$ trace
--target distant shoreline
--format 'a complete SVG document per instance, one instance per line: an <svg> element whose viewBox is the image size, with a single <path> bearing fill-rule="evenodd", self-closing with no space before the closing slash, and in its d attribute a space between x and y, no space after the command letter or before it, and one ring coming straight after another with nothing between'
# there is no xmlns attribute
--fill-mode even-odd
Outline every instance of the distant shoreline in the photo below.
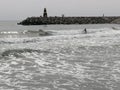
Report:
<svg viewBox="0 0 120 90"><path fill-rule="evenodd" d="M88 16L84 17L59 17L55 16L53 17L29 17L22 21L17 24L20 25L50 25L61 24L65 25L63 24L67 25L72 24L120 24L120 16L108 16L98 17L100 16L96 17L98 16L94 17L86 17Z"/></svg>

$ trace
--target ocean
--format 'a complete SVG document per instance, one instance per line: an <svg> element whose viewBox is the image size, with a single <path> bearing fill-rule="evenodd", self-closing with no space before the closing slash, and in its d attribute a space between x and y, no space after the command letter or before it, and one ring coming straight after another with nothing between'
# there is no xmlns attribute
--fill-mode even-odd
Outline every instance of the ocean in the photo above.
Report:
<svg viewBox="0 0 120 90"><path fill-rule="evenodd" d="M41 25L27 26L17 25L18 21L0 21L0 90L120 90L120 24L99 24L77 25ZM50 35L40 35L38 29L42 29L43 31L51 33ZM85 27L88 33L84 34L83 31Z"/></svg>

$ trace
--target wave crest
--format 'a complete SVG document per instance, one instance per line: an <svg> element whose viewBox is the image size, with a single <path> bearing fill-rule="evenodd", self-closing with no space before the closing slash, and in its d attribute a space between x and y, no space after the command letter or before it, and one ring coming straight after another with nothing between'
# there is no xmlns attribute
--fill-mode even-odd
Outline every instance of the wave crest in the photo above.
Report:
<svg viewBox="0 0 120 90"><path fill-rule="evenodd" d="M13 56L17 57L21 56L22 53L31 53L35 52L40 53L50 53L47 51L38 50L30 49L14 49L12 50L7 50L2 53L1 56L4 57L13 55Z"/></svg>

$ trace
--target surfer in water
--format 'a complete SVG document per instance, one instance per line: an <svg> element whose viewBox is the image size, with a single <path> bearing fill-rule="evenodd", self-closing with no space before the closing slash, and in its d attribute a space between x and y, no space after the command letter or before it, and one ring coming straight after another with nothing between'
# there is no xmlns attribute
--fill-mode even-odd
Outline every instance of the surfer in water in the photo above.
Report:
<svg viewBox="0 0 120 90"><path fill-rule="evenodd" d="M83 32L85 33L83 34L87 34L87 29L85 28Z"/></svg>

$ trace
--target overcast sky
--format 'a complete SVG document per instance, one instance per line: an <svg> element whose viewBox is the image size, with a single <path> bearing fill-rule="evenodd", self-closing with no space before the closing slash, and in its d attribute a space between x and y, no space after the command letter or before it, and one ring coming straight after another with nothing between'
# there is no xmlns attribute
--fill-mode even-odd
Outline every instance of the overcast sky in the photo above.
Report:
<svg viewBox="0 0 120 90"><path fill-rule="evenodd" d="M103 14L103 13L107 16L120 16L120 0L0 0L0 20L17 20L26 19L24 18L34 16L38 16L42 15L44 7L45 8L47 8L48 14L50 16L61 16L63 13L66 16L102 16Z"/></svg>

